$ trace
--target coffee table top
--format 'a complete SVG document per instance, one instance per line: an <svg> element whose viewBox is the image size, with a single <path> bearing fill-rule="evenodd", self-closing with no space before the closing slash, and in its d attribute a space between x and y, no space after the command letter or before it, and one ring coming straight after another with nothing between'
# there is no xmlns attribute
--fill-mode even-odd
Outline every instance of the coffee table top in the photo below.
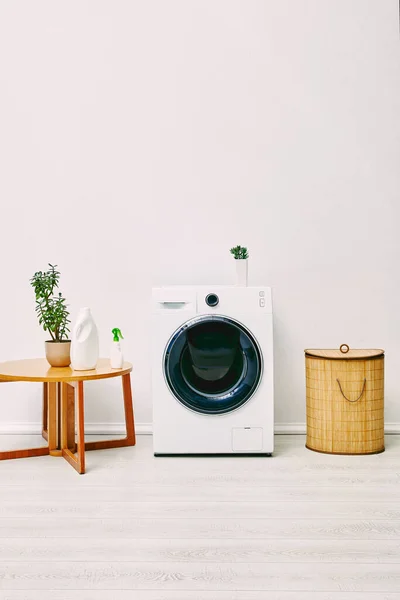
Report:
<svg viewBox="0 0 400 600"><path fill-rule="evenodd" d="M45 382L64 382L81 381L102 379L115 377L124 375L132 371L132 363L124 362L122 369L112 369L108 358L100 358L97 363L96 369L85 371L75 371L69 367L51 367L45 358L39 359L27 359L0 363L0 381L22 381Z"/></svg>

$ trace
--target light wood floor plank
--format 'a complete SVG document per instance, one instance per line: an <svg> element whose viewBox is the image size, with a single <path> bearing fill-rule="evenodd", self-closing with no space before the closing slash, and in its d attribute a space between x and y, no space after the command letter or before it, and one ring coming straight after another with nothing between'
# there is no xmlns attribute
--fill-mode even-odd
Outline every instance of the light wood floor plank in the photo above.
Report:
<svg viewBox="0 0 400 600"><path fill-rule="evenodd" d="M98 518L76 518L38 517L34 519L28 518L20 518L0 519L0 537L30 537L34 538L51 536L61 538L80 537L100 538L98 537L157 539L164 537L174 539L188 539L192 538L207 539L336 539L346 540L357 539L387 540L400 539L400 521L384 520L334 519L255 519L251 518L241 519L190 519L186 518L176 519Z"/></svg>
<svg viewBox="0 0 400 600"><path fill-rule="evenodd" d="M123 590L234 591L341 591L400 592L400 570L397 565L381 564L377 565L347 564L320 564L317 570L313 564L263 564L221 563L207 564L194 562L188 563L99 563L88 562L80 563L29 563L0 563L0 589L54 590L93 589Z"/></svg>
<svg viewBox="0 0 400 600"><path fill-rule="evenodd" d="M254 563L325 563L400 564L400 540L310 540L277 539L271 540L247 539L183 539L63 538L62 542L58 538L2 538L0 548L0 562L14 561L35 562L72 562L76 561L105 562L190 562L221 563L225 562Z"/></svg>
<svg viewBox="0 0 400 600"><path fill-rule="evenodd" d="M49 591L42 590L38 591L4 591L1 600L399 600L398 592L327 592L315 591L300 592L296 591L288 592L283 591L273 592L269 591L267 597L265 591L190 591L136 590L133 598L132 591L124 590L113 591L110 597L110 591L100 590L91 591L87 590L60 591L54 590Z"/></svg>
<svg viewBox="0 0 400 600"><path fill-rule="evenodd" d="M146 486L181 486L182 488L193 487L201 488L209 486L223 486L227 489L232 488L253 486L276 487L280 488L294 483L298 486L306 487L323 486L378 486L383 488L391 486L397 486L400 480L398 472L369 474L358 472L352 476L335 473L327 473L319 474L309 473L305 474L292 472L286 473L266 473L252 476L251 469L242 472L217 475L202 472L194 468L187 473L176 466L170 471L152 472L143 468L143 472L137 474L135 479L133 472L124 469L117 472L99 470L93 473L88 466L87 476L80 486L81 490L87 486L103 485L106 480L108 485L129 487ZM3 471L1 478L3 484L10 485L23 485L28 488L46 484L50 475L55 484L76 483L72 476L76 476L73 470L67 471L67 464L54 469L46 470L45 462L48 457L41 457L43 462L40 468L29 471L21 471L16 468L14 471ZM49 460L57 460L57 457L49 457Z"/></svg>
<svg viewBox="0 0 400 600"><path fill-rule="evenodd" d="M37 499L29 501L1 501L0 506L0 519L5 518L28 517L35 518L45 516L63 518L68 517L91 518L147 518L160 519L164 518L213 519L235 519L254 518L295 519L332 518L374 520L378 519L393 520L400 520L400 502L371 501L359 502L342 501L338 502L307 502L245 501L203 502L199 501L175 502L169 501L161 502L121 501L83 502L71 499L67 501L60 500Z"/></svg>
<svg viewBox="0 0 400 600"><path fill-rule="evenodd" d="M215 485L194 487L146 485L116 486L103 479L102 485L95 486L91 485L80 486L77 481L51 486L48 481L29 488L29 498L33 501L39 501L43 499L57 501L102 502L130 502L135 498L143 502L157 502L161 499L166 502L223 502L235 500L239 502L285 502L292 503L313 501L322 502L354 502L358 503L383 501L396 503L400 503L400 485L380 486L295 486L295 480L287 481L288 485L279 487L257 486L219 486ZM0 487L0 498L5 501L11 501L19 499L27 492L27 486L21 484L9 486L5 485Z"/></svg>
<svg viewBox="0 0 400 600"><path fill-rule="evenodd" d="M221 486L239 487L258 486L279 487L291 485L304 486L397 486L400 480L400 463L388 469L380 469L377 462L376 467L362 468L352 464L350 460L344 465L329 465L325 463L305 464L296 466L290 465L283 466L271 459L257 459L249 458L246 464L243 458L227 459L216 457L193 459L181 458L167 459L168 462L149 456L148 463L136 462L135 448L126 448L126 454L132 459L113 463L107 455L111 452L116 455L119 450L88 452L88 465L86 477L79 483L80 489L89 486L107 484L117 486L130 486L145 485L194 487ZM76 484L76 473L65 464L61 464L57 457L49 456L2 463L0 485L21 485L32 487L47 483L50 474L54 483Z"/></svg>

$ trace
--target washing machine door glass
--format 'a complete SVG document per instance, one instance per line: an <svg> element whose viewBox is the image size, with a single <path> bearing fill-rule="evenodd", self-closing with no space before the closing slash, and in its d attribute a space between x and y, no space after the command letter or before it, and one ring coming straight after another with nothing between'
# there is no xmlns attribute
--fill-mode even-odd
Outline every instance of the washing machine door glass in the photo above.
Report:
<svg viewBox="0 0 400 600"><path fill-rule="evenodd" d="M176 399L188 408L199 413L210 414L220 414L230 412L238 408L248 401L258 386L262 375L262 358L261 351L253 335L240 323L227 317L206 315L189 321L176 331L170 340L166 349L164 359L164 372L167 383Z"/></svg>

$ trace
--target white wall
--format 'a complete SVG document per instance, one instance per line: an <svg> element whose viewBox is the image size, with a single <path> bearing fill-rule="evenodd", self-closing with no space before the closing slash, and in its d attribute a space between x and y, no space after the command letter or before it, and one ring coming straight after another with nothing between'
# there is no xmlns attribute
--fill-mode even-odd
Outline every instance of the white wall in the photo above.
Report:
<svg viewBox="0 0 400 600"><path fill-rule="evenodd" d="M400 60L398 0L68 0L4 0L0 4L0 138L1 265L0 360L41 355L44 335L36 324L30 276L49 262L57 263L62 271L62 287L74 316L81 305L91 306L100 329L102 353L107 354L111 327L118 326L124 331L126 355L134 364L133 382L138 423L151 422L148 301L152 284L231 283L234 266L227 249L238 243L250 246L250 282L274 287L276 346L276 422L303 423L305 419L303 352L304 347L336 347L345 342L354 347L385 347L387 354L387 422L400 424L399 216L400 170ZM28 384L0 385L0 424L40 420L40 389ZM122 409L114 382L88 386L87 421L122 422Z"/></svg>

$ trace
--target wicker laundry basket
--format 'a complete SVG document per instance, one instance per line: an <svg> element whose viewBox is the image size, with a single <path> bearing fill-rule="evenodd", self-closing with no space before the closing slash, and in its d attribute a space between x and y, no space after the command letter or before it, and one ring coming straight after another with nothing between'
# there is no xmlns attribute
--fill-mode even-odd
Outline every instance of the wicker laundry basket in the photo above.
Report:
<svg viewBox="0 0 400 600"><path fill-rule="evenodd" d="M309 349L305 350L306 362L307 433L306 447L314 451L336 454L372 454L384 451L384 351L379 349L361 350L350 350L348 345L344 344L337 350L329 350Z"/></svg>

